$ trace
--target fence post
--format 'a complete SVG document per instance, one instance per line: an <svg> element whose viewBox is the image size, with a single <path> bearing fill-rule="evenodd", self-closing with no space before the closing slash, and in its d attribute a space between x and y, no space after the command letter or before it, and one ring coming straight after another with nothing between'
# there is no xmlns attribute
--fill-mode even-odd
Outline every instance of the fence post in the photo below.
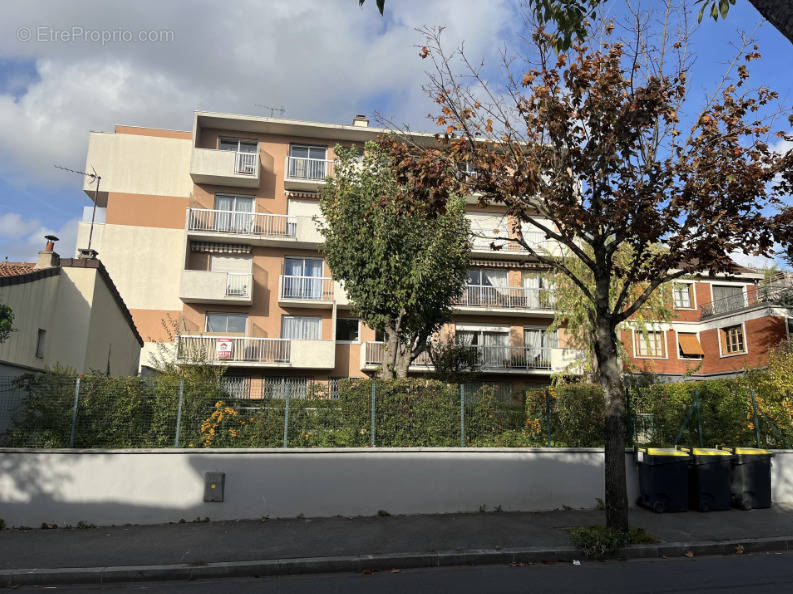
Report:
<svg viewBox="0 0 793 594"><path fill-rule="evenodd" d="M633 448L634 432L634 425L632 417L630 394L630 389L627 385L625 388L626 414L627 434L627 445L629 448Z"/></svg>
<svg viewBox="0 0 793 594"><path fill-rule="evenodd" d="M753 410L753 419L755 431L757 448L761 448L761 439L760 434L758 413L755 393L754 390L750 390Z"/></svg>
<svg viewBox="0 0 793 594"><path fill-rule="evenodd" d="M699 387L695 391L695 400L697 412L698 424L698 430L699 446L700 448L704 447L703 442L703 425L701 403L699 396Z"/></svg>
<svg viewBox="0 0 793 594"><path fill-rule="evenodd" d="M465 440L465 395L464 384L460 384L460 418L461 440L461 447L466 447Z"/></svg>
<svg viewBox="0 0 793 594"><path fill-rule="evenodd" d="M551 447L551 429L550 406L550 399L549 390L547 387L545 390L546 420L546 427L547 443L547 447Z"/></svg>
<svg viewBox="0 0 793 594"><path fill-rule="evenodd" d="M181 379L179 386L179 393L177 413L175 436L174 447L179 449L181 421L183 406L184 384L184 379Z"/></svg>
<svg viewBox="0 0 793 594"><path fill-rule="evenodd" d="M283 444L283 448L288 448L288 437L289 419L289 415L290 397L292 389L292 385L290 381L287 388L285 399L285 408L284 429Z"/></svg>
<svg viewBox="0 0 793 594"><path fill-rule="evenodd" d="M74 400L72 417L70 438L69 445L70 449L74 447L77 417L80 386L81 379L77 376L75 384Z"/></svg>
<svg viewBox="0 0 793 594"><path fill-rule="evenodd" d="M370 445L375 448L375 432L376 426L375 417L376 395L376 385L374 380L372 380L371 391L371 416L370 439Z"/></svg>

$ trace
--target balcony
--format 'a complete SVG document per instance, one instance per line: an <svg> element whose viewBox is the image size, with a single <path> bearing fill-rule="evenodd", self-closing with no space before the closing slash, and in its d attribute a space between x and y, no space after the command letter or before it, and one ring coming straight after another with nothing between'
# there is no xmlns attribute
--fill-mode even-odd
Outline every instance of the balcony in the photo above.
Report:
<svg viewBox="0 0 793 594"><path fill-rule="evenodd" d="M472 254L479 256L497 257L513 259L525 258L529 253L521 244L505 239L509 234L506 229L471 227L472 241ZM564 251L564 246L557 241L549 239L540 231L523 232L524 239L535 252L541 255L560 257Z"/></svg>
<svg viewBox="0 0 793 594"><path fill-rule="evenodd" d="M235 187L256 188L260 186L260 157L258 152L244 152L229 150L194 148L191 161L190 172L191 177L195 183L219 185Z"/></svg>
<svg viewBox="0 0 793 594"><path fill-rule="evenodd" d="M522 313L544 316L546 315L553 316L555 302L553 292L548 288L502 287L479 285L467 285L462 294L453 304L455 309L459 313L487 313L512 316Z"/></svg>
<svg viewBox="0 0 793 594"><path fill-rule="evenodd" d="M334 169L334 161L330 160L300 157L287 156L285 162L284 185L285 189L304 190L316 190L318 186L325 183L325 177L333 175Z"/></svg>
<svg viewBox="0 0 793 594"><path fill-rule="evenodd" d="M283 306L290 307L323 308L332 306L335 292L333 279L329 277L316 277L279 275L278 303Z"/></svg>
<svg viewBox="0 0 793 594"><path fill-rule="evenodd" d="M300 247L315 246L321 244L324 240L311 216L293 216L263 213L250 213L209 209L188 208L186 226L188 236L194 239L210 241L231 241L252 245L266 245Z"/></svg>
<svg viewBox="0 0 793 594"><path fill-rule="evenodd" d="M301 340L274 338L228 337L205 335L183 335L178 337L177 352L177 362L182 364L199 363L206 363L239 367L274 367L304 369L333 369L335 365L335 342L328 340Z"/></svg>
<svg viewBox="0 0 793 594"><path fill-rule="evenodd" d="M183 270L179 295L182 301L190 303L239 304L248 305L252 304L253 279L251 274L244 274L195 270Z"/></svg>
<svg viewBox="0 0 793 594"><path fill-rule="evenodd" d="M759 306L775 306L793 309L793 286L779 285L762 286L755 287L754 291L749 291L747 296L742 293L700 305L700 319L703 320L726 314L738 312Z"/></svg>

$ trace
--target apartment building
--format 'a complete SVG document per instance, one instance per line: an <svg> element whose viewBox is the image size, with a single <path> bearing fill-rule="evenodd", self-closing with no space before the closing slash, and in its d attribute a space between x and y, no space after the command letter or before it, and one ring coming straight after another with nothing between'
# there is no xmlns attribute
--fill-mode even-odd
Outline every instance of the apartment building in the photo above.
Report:
<svg viewBox="0 0 793 594"><path fill-rule="evenodd" d="M262 380L285 377L327 379L370 376L382 362L383 346L372 331L353 316L347 296L324 262L320 249L322 238L312 217L319 216L318 191L334 168L334 145L361 145L386 131L370 126L366 118L358 115L350 126L214 113L196 112L192 132L117 126L113 133L91 132L86 165L102 176L98 193L92 179L85 178L84 190L97 204L96 214L88 207L80 224L77 248L95 248L114 278L145 341L140 365L148 366L162 343L170 340L175 322L179 335L171 353L183 364L199 358L228 366L228 376L237 378L246 391L261 391ZM502 207L478 208L472 198L468 214L475 237L469 285L456 306L451 330L478 348L484 380L518 386L547 383L552 372L565 368L578 354L564 348L563 341L544 332L553 317L553 294L545 271L510 244L494 250L491 245L495 232L509 229ZM419 358L411 371L422 373L429 369L427 358ZM545 240L527 228L525 234L539 243Z"/></svg>
<svg viewBox="0 0 793 594"><path fill-rule="evenodd" d="M360 145L387 131L370 126L366 118L358 115L349 126L240 115L197 112L191 132L119 126L111 133L91 132L86 167L102 176L99 189L86 177L83 190L96 202L97 212L87 209L79 230L77 248L96 248L124 298L145 342L140 365L149 367L161 344L169 344L171 356L181 363L203 360L227 366L230 385L238 386L241 394L264 394L268 385L285 378L326 380L372 375L382 362L383 346L374 332L354 317L347 296L324 262L315 217L319 217L318 192L334 168L334 145ZM472 264L466 289L456 304L454 318L448 330L477 348L483 380L514 388L547 384L551 373L573 368L583 353L566 348L564 336L545 333L554 315L554 298L548 272L510 242L493 249L494 238L511 230L502 207L480 208L472 198L467 212L474 235ZM676 325L657 329L668 334L663 357L651 357L655 365L674 358L680 324L712 324L716 321L687 320L687 309ZM562 251L531 228L524 228L524 237L554 254ZM427 357L418 358L410 371L418 375L431 369ZM705 327L698 328L703 346L710 344ZM648 365L650 357L636 354L637 365ZM756 277L745 276L738 281L751 286ZM696 307L707 301L697 288Z"/></svg>
<svg viewBox="0 0 793 594"><path fill-rule="evenodd" d="M783 341L793 337L793 284L787 283L784 277L766 283L762 273L736 265L731 274L717 277L701 276L680 280L673 288L672 318L668 323L656 324L639 332L626 323L623 333L624 343L635 372L657 374L661 379L676 380L687 377L696 379L735 375L749 368L763 367L766 363L769 350Z"/></svg>

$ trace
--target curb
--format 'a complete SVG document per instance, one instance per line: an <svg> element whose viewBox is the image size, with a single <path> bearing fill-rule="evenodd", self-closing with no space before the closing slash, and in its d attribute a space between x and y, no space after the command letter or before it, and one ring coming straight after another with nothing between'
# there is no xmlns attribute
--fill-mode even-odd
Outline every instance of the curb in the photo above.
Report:
<svg viewBox="0 0 793 594"><path fill-rule="evenodd" d="M185 564L72 568L44 568L0 570L0 588L27 585L75 584L98 584L116 582L200 579L230 577L261 577L294 574L349 572L368 570L401 569L471 565L525 563L548 561L569 561L580 556L580 552L570 547L545 548L529 547L505 549L480 549L419 553L392 553L371 555L299 558L234 562L217 562L201 564ZM793 537L776 537L771 538L685 543L666 543L650 545L631 545L624 550L624 559L640 559L682 556L692 552L694 556L737 554L736 547L743 547L742 553L776 552L793 550Z"/></svg>

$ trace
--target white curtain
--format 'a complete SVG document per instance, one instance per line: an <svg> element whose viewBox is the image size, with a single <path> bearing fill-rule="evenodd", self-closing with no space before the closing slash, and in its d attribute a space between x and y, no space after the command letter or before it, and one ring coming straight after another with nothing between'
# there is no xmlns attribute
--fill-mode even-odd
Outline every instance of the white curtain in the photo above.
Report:
<svg viewBox="0 0 793 594"><path fill-rule="evenodd" d="M282 316L282 327L281 338L300 340L317 340L321 339L321 318L296 316Z"/></svg>

